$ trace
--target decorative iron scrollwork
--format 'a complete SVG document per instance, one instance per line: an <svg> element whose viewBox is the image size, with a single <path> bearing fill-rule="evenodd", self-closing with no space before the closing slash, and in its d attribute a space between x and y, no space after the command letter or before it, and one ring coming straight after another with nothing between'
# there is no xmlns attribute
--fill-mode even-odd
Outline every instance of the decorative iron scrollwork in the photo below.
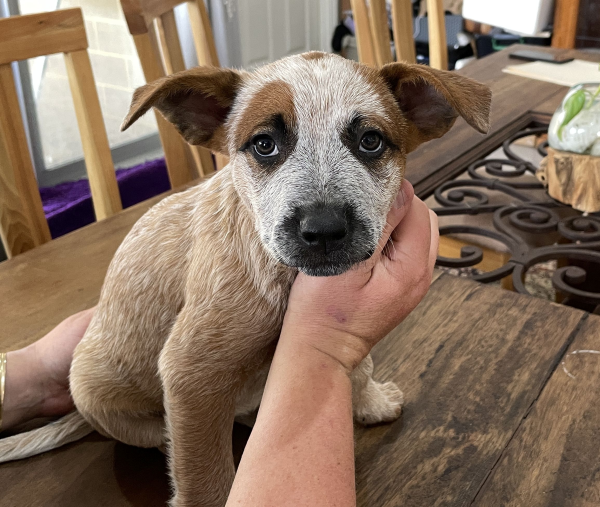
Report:
<svg viewBox="0 0 600 507"><path fill-rule="evenodd" d="M474 274L470 277L483 283L493 282L512 275L512 283L516 291L525 294L530 294L524 282L528 270L534 265L551 260L557 261L557 268L552 277L553 286L567 303L593 309L600 306L600 215L594 214L585 216L581 214L573 215L573 209L546 196L545 200L540 200L539 195L543 185L536 180L524 181L521 177L528 174L534 175L537 169L533 163L520 157L511 146L514 142L524 137L547 133L547 127L534 127L519 132L505 141L502 146L506 159L483 159L472 164L466 169L470 179L460 179L448 181L436 188L433 195L440 207L433 209L439 216L450 217L473 215L492 214L492 228L469 225L445 225L440 228L440 236L465 234L488 238L503 244L510 257L505 265L490 272ZM437 256L437 265L452 268L474 267L484 258L484 250L475 244L462 247L459 258ZM532 241L527 241L526 235L553 241L546 246L531 246ZM486 191L500 192L502 203L492 203ZM546 156L547 141L536 147L540 155ZM532 194L533 190L537 191L537 199Z"/></svg>

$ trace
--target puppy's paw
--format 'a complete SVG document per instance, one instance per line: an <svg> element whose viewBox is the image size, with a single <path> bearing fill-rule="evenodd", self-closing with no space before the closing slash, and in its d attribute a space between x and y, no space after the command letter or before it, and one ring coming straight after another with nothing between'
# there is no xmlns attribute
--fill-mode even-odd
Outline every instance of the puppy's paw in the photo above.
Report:
<svg viewBox="0 0 600 507"><path fill-rule="evenodd" d="M369 379L368 383L360 394L359 398L354 409L354 415L355 421L365 426L394 421L401 415L404 398L402 392L394 382L379 383Z"/></svg>

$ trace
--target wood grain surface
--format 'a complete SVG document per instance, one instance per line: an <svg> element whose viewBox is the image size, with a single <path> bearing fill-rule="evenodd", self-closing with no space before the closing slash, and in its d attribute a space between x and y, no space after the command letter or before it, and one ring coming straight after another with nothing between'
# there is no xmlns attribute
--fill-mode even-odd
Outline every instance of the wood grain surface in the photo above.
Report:
<svg viewBox="0 0 600 507"><path fill-rule="evenodd" d="M392 0L391 5L391 10L393 30L396 53L396 60L400 62L416 63L416 53L414 39L413 40L412 5L411 0Z"/></svg>
<svg viewBox="0 0 600 507"><path fill-rule="evenodd" d="M546 156L540 163L536 177L546 185L548 194L554 199L582 212L595 213L600 211L600 157L561 151L548 147Z"/></svg>
<svg viewBox="0 0 600 507"><path fill-rule="evenodd" d="M49 227L44 214L43 207L28 146L27 138L21 113L11 64L0 64L0 236L8 258L18 255L51 240Z"/></svg>
<svg viewBox="0 0 600 507"><path fill-rule="evenodd" d="M443 274L433 285L427 297L401 325L374 350L375 378L395 381L404 392L406 403L402 421L369 429L358 429L356 433L356 451L358 504L362 506L399 506L406 507L465 506L469 505L558 363L584 313L565 307Z"/></svg>
<svg viewBox="0 0 600 507"><path fill-rule="evenodd" d="M166 12L156 19L159 38L161 43L163 59L165 63L166 73L170 74L186 70L185 64L178 31L176 23L174 11L172 10ZM211 153L208 149L193 145L188 145L191 164L195 166L200 176L206 176L213 173L215 169Z"/></svg>
<svg viewBox="0 0 600 507"><path fill-rule="evenodd" d="M445 22L444 4L443 0L427 0L428 25L429 41L429 61L432 68L444 70L448 70L448 51Z"/></svg>
<svg viewBox="0 0 600 507"><path fill-rule="evenodd" d="M387 11L385 0L370 0L368 6L368 14L372 39L377 64L378 68L393 61Z"/></svg>
<svg viewBox="0 0 600 507"><path fill-rule="evenodd" d="M365 64L373 67L377 67L377 62L369 18L368 9L365 0L351 0L351 7L355 23L355 34L359 61Z"/></svg>
<svg viewBox="0 0 600 507"><path fill-rule="evenodd" d="M206 65L219 67L220 63L217 52L210 20L203 0L188 1L188 10L194 43L198 59L200 65Z"/></svg>
<svg viewBox="0 0 600 507"><path fill-rule="evenodd" d="M116 250L137 219L153 204L165 196L160 196L130 208L100 223L92 224L74 233L59 238L6 262L0 263L0 350L11 350L21 347L38 339L69 315L95 305L109 264Z"/></svg>
<svg viewBox="0 0 600 507"><path fill-rule="evenodd" d="M441 274L420 306L374 350L376 379L397 381L405 393L406 405L402 419L392 424L356 430L357 489L359 506L458 506L469 505L529 412L550 375L565 374L557 366L571 340L590 331L587 327L578 328L585 315L579 311ZM0 504L17 507L42 506L164 506L168 493L164 459L158 451L135 449L93 434L82 441L28 460L0 465L0 484L9 486L0 489ZM238 459L249 431L239 425L233 433ZM551 415L543 424L553 424ZM590 342L582 341L581 346L593 346ZM482 506L500 505L483 501ZM549 446L545 451L551 454L555 448ZM573 363L575 376L580 372Z"/></svg>
<svg viewBox="0 0 600 507"><path fill-rule="evenodd" d="M193 179L193 172L188 161L188 145L172 124L167 121L158 111L154 110L160 137L164 152L170 181L172 188L176 188L187 183ZM132 34L145 79L149 83L166 75L160 57L160 50L155 32L151 30L143 33Z"/></svg>
<svg viewBox="0 0 600 507"><path fill-rule="evenodd" d="M497 466L485 484L473 505L479 507L498 505L505 507L565 507L596 507L600 505L600 317L591 315L582 325L566 355L502 456Z"/></svg>
<svg viewBox="0 0 600 507"><path fill-rule="evenodd" d="M49 54L87 49L88 45L81 8L74 8L21 16L15 16L0 20L0 64L3 64Z"/></svg>
<svg viewBox="0 0 600 507"><path fill-rule="evenodd" d="M565 48L570 49L575 48L580 0L557 0L556 3L554 17L554 25L552 41L552 47L557 48Z"/></svg>
<svg viewBox="0 0 600 507"><path fill-rule="evenodd" d="M65 63L71 91L82 144L86 167L96 219L102 220L122 210L122 204L110 148L91 64L87 50L79 50L65 53Z"/></svg>

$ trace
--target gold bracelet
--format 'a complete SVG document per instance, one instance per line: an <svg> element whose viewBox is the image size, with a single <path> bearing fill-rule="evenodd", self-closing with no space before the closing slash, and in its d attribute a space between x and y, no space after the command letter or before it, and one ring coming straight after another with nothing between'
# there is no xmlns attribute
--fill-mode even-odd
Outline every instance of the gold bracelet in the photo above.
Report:
<svg viewBox="0 0 600 507"><path fill-rule="evenodd" d="M0 353L0 431L2 427L2 416L4 403L5 385L6 381L6 377L7 353Z"/></svg>

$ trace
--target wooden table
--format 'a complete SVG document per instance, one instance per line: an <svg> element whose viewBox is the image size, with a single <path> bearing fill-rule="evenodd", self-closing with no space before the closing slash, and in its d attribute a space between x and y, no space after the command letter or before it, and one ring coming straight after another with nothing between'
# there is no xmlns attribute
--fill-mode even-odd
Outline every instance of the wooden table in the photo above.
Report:
<svg viewBox="0 0 600 507"><path fill-rule="evenodd" d="M578 350L600 350L600 318L572 309L438 273L429 293L419 307L374 350L377 379L397 381L405 393L406 405L403 417L395 423L356 431L357 488L359 505L367 507L392 506L415 507L446 506L599 506L600 502L600 356L587 353L572 354ZM129 228L158 198L0 264L0 350L10 350L33 342L70 314L95 304L108 263ZM81 441L34 458L0 466L0 505L9 507L164 506L169 493L163 458L158 451L132 448L94 434ZM480 157L534 115L552 113L566 89L501 73L508 60L506 51L469 65L462 72L490 84L494 92L491 135L483 138L461 122L444 138L427 144L410 156L408 176L422 197L444 179L456 175L471 161ZM238 446L245 433L237 427L234 440Z"/></svg>

